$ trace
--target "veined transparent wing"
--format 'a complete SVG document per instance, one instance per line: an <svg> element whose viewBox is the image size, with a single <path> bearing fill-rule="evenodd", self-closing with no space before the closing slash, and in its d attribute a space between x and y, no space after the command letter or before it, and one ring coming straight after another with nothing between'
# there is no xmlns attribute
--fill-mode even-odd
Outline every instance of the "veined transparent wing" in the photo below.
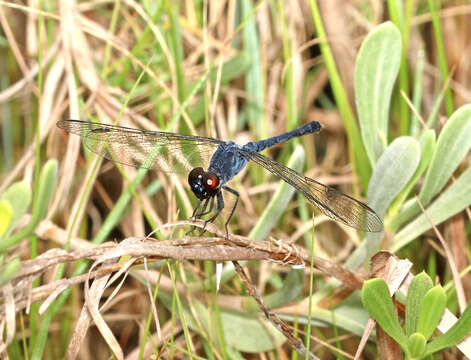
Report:
<svg viewBox="0 0 471 360"><path fill-rule="evenodd" d="M383 225L381 220L375 212L365 204L331 187L322 184L310 178L306 177L287 167L257 152L245 149L240 149L239 155L260 165L281 178L303 194L308 199L310 203L314 205L323 213L331 218L344 224L359 230L371 232L378 232L383 230Z"/></svg>
<svg viewBox="0 0 471 360"><path fill-rule="evenodd" d="M165 172L178 173L186 175L194 168L200 166L206 170L212 155L222 141L216 139L156 131L148 131L131 128L77 120L62 120L57 123L58 127L70 133L81 136L86 147L93 152L115 162L136 167L141 167Z"/></svg>

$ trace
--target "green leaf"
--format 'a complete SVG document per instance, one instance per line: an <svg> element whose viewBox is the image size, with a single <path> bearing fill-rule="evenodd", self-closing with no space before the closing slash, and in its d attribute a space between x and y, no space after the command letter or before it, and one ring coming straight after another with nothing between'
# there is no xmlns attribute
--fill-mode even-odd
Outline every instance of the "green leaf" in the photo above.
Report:
<svg viewBox="0 0 471 360"><path fill-rule="evenodd" d="M471 304L468 304L466 309L456 323L445 333L437 337L429 343L426 347L426 355L428 355L455 344L460 341L466 336L468 335L471 330Z"/></svg>
<svg viewBox="0 0 471 360"><path fill-rule="evenodd" d="M291 269L288 273L286 278L283 282L283 286L278 290L263 297L265 303L268 308L277 308L295 300L301 294L304 287L304 271L297 269ZM241 304L242 308L248 312L259 312L260 308L252 296L248 296L243 299Z"/></svg>
<svg viewBox="0 0 471 360"><path fill-rule="evenodd" d="M417 331L424 335L424 337L428 340L435 330L442 316L445 309L446 303L446 296L445 292L441 286L437 285L431 289L425 294L420 311L417 327Z"/></svg>
<svg viewBox="0 0 471 360"><path fill-rule="evenodd" d="M13 212L12 208L7 200L0 200L0 238L5 234L7 230L10 226L12 218L12 212Z"/></svg>
<svg viewBox="0 0 471 360"><path fill-rule="evenodd" d="M408 292L407 296L405 312L405 326L406 336L410 336L417 331L417 325L420 311L422 307L423 298L427 292L432 288L433 284L431 279L425 272L421 272L421 273L415 276L411 282Z"/></svg>
<svg viewBox="0 0 471 360"><path fill-rule="evenodd" d="M2 253L12 246L16 244L34 231L35 228L41 220L46 215L49 203L54 193L56 187L57 181L58 164L56 160L49 160L43 167L40 175L39 182L38 193L36 194L32 209L32 214L31 219L27 226L18 232L8 238L4 239L0 242L0 253Z"/></svg>
<svg viewBox="0 0 471 360"><path fill-rule="evenodd" d="M283 334L268 321L264 319L263 315L259 318L249 314L245 314L220 308L219 312L224 340L227 345L231 346L240 351L252 353L256 353L274 350L277 347L282 345L286 340ZM187 303L182 302L182 311L188 326L198 333L204 338L208 337L214 341L218 347L222 346L217 342L220 336L215 333L220 328L216 325L217 315L214 308L208 308L208 306L195 299L192 302L193 311L190 311ZM172 305L172 298L169 294L162 291L158 295L159 299L170 309ZM198 322L195 320L194 315L198 316Z"/></svg>
<svg viewBox="0 0 471 360"><path fill-rule="evenodd" d="M392 92L399 69L402 47L401 36L400 32L392 22L386 22L372 30L363 42L358 54L355 66L354 83L356 104L360 125L362 138L372 167L387 146L389 110Z"/></svg>
<svg viewBox="0 0 471 360"><path fill-rule="evenodd" d="M273 350L277 347L284 343L286 339L282 333L271 323L266 319L261 320L256 317L249 315L227 311L221 311L221 318L224 331L224 338L229 345L240 351L251 353L259 353Z"/></svg>
<svg viewBox="0 0 471 360"><path fill-rule="evenodd" d="M5 190L5 192L1 194L0 200L7 200L12 208L12 215L11 224L10 228L13 228L17 222L26 212L31 203L32 195L31 188L26 182L22 181L13 184Z"/></svg>
<svg viewBox="0 0 471 360"><path fill-rule="evenodd" d="M471 147L471 105L466 105L457 110L448 120L439 136L436 149L429 168L426 175L419 197L424 206L428 204L433 197L444 187L453 173L469 151Z"/></svg>
<svg viewBox="0 0 471 360"><path fill-rule="evenodd" d="M31 221L36 224L43 218L44 218L48 210L50 201L56 189L57 180L58 166L57 160L49 160L43 167L40 175L39 184L38 194L36 194L35 200L33 204L32 213L32 217Z"/></svg>
<svg viewBox="0 0 471 360"><path fill-rule="evenodd" d="M395 340L402 348L406 348L407 344L407 338L401 328L396 315L394 307L388 287L385 281L379 278L375 278L366 281L363 286L362 291L362 301L364 306L385 332Z"/></svg>
<svg viewBox="0 0 471 360"><path fill-rule="evenodd" d="M425 207L434 196L440 192L463 159L471 147L471 138L469 134L471 130L471 105L466 105L457 110L449 119L439 136L434 153L421 190L419 194L419 199ZM420 212L420 208L415 201L409 201L404 207L400 214L393 221L391 225L391 229L395 230L403 223L407 221Z"/></svg>
<svg viewBox="0 0 471 360"><path fill-rule="evenodd" d="M21 262L19 258L16 258L9 260L8 264L4 267L0 273L0 286L2 286L12 279L19 271L21 267Z"/></svg>
<svg viewBox="0 0 471 360"><path fill-rule="evenodd" d="M421 152L420 162L414 174L408 183L401 192L390 208L390 214L397 214L397 213L412 189L416 184L419 178L423 173L427 167L435 151L435 131L428 129L423 132L423 133L419 141ZM394 218L391 223L391 228L394 232L398 227L394 227L396 223Z"/></svg>
<svg viewBox="0 0 471 360"><path fill-rule="evenodd" d="M381 217L383 217L388 207L396 196L401 192L415 172L420 161L421 153L420 147L417 141L411 137L399 137L390 144L381 156L373 171L368 191L368 203L377 213Z"/></svg>
<svg viewBox="0 0 471 360"><path fill-rule="evenodd" d="M410 354L411 358L421 358L423 355L425 351L426 345L426 340L424 336L420 333L414 333L408 338L408 342L407 346L409 354Z"/></svg>
<svg viewBox="0 0 471 360"><path fill-rule="evenodd" d="M374 209L381 219L383 218L389 206L397 195L401 192L415 172L420 160L420 148L418 143L413 137L399 137L392 142L383 153L379 159L375 167L371 178L367 196L369 206ZM357 248L347 261L346 266L349 268L356 268L378 251L383 233L367 233L365 241Z"/></svg>
<svg viewBox="0 0 471 360"><path fill-rule="evenodd" d="M433 225L437 225L470 206L471 202L471 166L465 172L461 174L459 178L446 189L441 196L430 205L426 210L426 212ZM395 252L416 238L423 233L431 228L429 221L424 214L422 214L398 232L394 238L393 243L391 247L391 251Z"/></svg>

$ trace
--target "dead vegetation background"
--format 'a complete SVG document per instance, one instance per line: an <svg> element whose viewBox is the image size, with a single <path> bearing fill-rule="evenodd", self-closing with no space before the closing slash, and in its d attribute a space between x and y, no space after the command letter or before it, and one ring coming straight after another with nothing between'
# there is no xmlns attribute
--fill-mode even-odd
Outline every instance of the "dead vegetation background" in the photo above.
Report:
<svg viewBox="0 0 471 360"><path fill-rule="evenodd" d="M111 355L132 359L141 357L188 358L192 356L231 358L239 350L246 358L294 358L294 350L274 332L246 291L246 285L226 265L221 289L216 293L214 261L258 259L244 264L245 272L276 314L281 314L304 342L308 310L312 229L311 208L299 207L300 198L295 196L273 228L261 230L260 217L280 182L254 166L247 169L232 182L242 197L230 227L231 233L249 237L233 245L218 239L218 229L210 227L217 240L199 238L178 243L189 228L175 222L190 217L194 203L183 178L151 171L134 191L128 190L138 170L128 167L118 167L84 152L79 138L62 133L54 126L58 120L70 118L112 123L118 116L120 125L217 137L242 143L271 136L316 119L326 127L320 134L301 139L306 155L304 174L362 199L365 193L351 167L344 127L336 106L308 1L184 1L0 1L0 93L2 136L1 192L20 179L34 187L38 148L41 164L52 158L59 160L58 181L44 217L32 234L6 252L5 261L19 255L23 265L13 284L3 286L2 324L8 331L3 344L12 358L58 358L107 359ZM315 271L314 320L310 351L321 359L353 358L363 329L355 321L355 313L347 310L352 293L366 275L366 268L351 274L339 267L360 242L360 235L320 216L316 218L314 254L327 262ZM354 105L353 78L355 59L362 40L371 28L391 18L386 1L369 0L317 0L333 55L350 103ZM447 64L452 75L449 84L455 107L471 102L471 5L466 1L442 1L439 11ZM421 116L426 117L432 112L443 84L427 1L411 1L413 9L407 53L411 84L420 48L424 51ZM429 235L402 251L402 255L409 258L417 270L432 269L439 279L449 279L448 261L456 263L460 271L469 265L469 220L461 213L440 228L449 237L455 258L446 258ZM141 240L154 229L154 237L171 245L167 253L162 242L157 253L145 253L143 243L153 247L154 241ZM268 153L285 164L296 146L289 143ZM400 108L394 100L391 110L392 135L401 132L395 120ZM367 347L362 356L366 359L377 357L376 346ZM201 80L204 85L187 101L193 87ZM343 285L333 291L331 277L341 280ZM291 269L291 265L307 264L306 272ZM444 107L439 111L439 125L447 119ZM464 295L469 299L469 279L464 279ZM442 358L458 356L453 349ZM333 310L344 303L344 313ZM18 226L29 222L27 215ZM294 116L290 101L296 105Z"/></svg>

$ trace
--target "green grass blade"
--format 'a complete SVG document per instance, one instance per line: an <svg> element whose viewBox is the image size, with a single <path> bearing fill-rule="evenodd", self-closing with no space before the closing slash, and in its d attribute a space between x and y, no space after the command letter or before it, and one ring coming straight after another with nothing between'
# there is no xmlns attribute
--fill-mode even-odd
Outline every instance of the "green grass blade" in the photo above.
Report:
<svg viewBox="0 0 471 360"><path fill-rule="evenodd" d="M435 6L435 0L428 0L430 10L432 17L432 23L434 31L435 37L435 43L437 47L438 52L439 64L440 70L442 74L442 79L448 79L449 77L448 67L446 59L446 55L443 42L443 36L440 23L439 16L438 12ZM451 90L448 86L445 92L445 104L448 117L451 116L454 110L453 99Z"/></svg>
<svg viewBox="0 0 471 360"><path fill-rule="evenodd" d="M251 63L245 77L247 94L249 98L247 112L248 120L251 128L256 129L256 134L257 138L265 138L267 134L264 118L264 90L259 39L255 19L252 12L253 8L251 0L241 0L240 4L242 16L245 20L243 31L244 49L251 57Z"/></svg>

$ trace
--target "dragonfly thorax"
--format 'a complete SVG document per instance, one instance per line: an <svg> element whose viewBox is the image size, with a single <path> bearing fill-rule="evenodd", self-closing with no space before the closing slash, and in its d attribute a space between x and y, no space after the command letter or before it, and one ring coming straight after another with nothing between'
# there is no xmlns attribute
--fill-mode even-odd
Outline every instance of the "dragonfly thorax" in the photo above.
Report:
<svg viewBox="0 0 471 360"><path fill-rule="evenodd" d="M220 182L218 175L212 172L208 172L204 171L202 167L197 167L192 170L189 174L188 178L188 182L193 192L198 199L203 200L213 196L217 194L220 190L219 186Z"/></svg>

